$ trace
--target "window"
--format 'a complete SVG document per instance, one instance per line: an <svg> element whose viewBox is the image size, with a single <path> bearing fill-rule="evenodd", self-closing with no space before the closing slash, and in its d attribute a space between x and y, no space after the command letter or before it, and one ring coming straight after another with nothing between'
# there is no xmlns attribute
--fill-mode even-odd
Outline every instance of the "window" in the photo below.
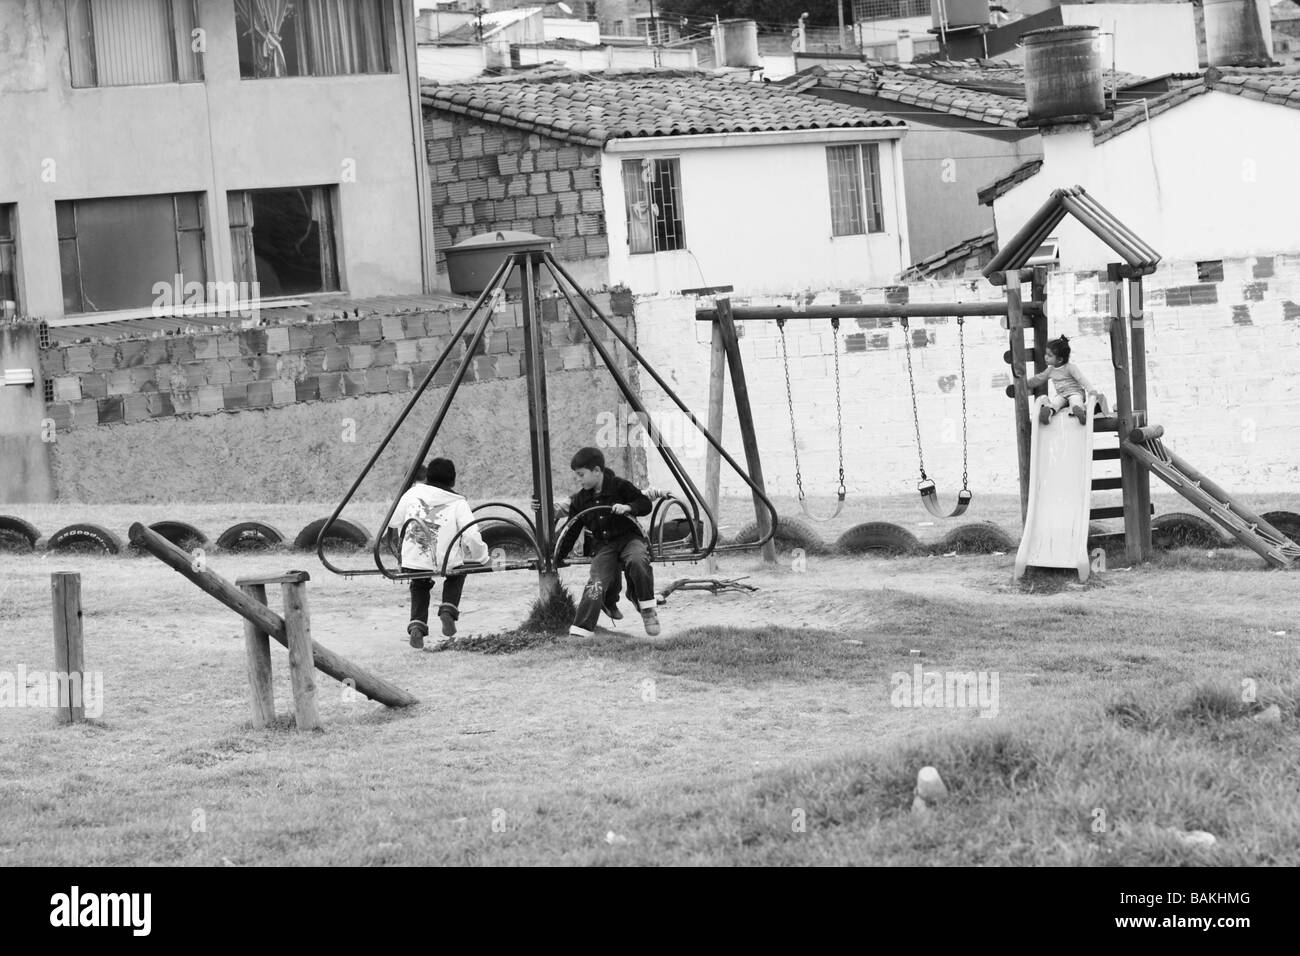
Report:
<svg viewBox="0 0 1300 956"><path fill-rule="evenodd" d="M13 205L0 204L0 319L14 317L19 309L18 291L15 219Z"/></svg>
<svg viewBox="0 0 1300 956"><path fill-rule="evenodd" d="M180 194L56 202L56 208L65 312L80 313L149 307L156 301L155 284L162 282L172 285L179 274L182 286L190 282L206 283L206 262L203 193Z"/></svg>
<svg viewBox="0 0 1300 956"><path fill-rule="evenodd" d="M201 55L192 49L192 33L196 27L194 0L66 0L70 67L73 87L84 88L200 81L202 77Z"/></svg>
<svg viewBox="0 0 1300 956"><path fill-rule="evenodd" d="M883 232L878 144L859 144L855 145L827 147L827 157L833 237Z"/></svg>
<svg viewBox="0 0 1300 956"><path fill-rule="evenodd" d="M235 0L235 7L241 77L256 78L382 73L391 71L388 38L394 32L389 22L389 5L381 0Z"/></svg>
<svg viewBox="0 0 1300 956"><path fill-rule="evenodd" d="M332 194L328 186L234 192L228 194L228 202L235 281L256 284L260 296L296 295L339 290Z"/></svg>
<svg viewBox="0 0 1300 956"><path fill-rule="evenodd" d="M633 253L648 253L685 249L679 159L624 160L622 170L628 228L629 250Z"/></svg>

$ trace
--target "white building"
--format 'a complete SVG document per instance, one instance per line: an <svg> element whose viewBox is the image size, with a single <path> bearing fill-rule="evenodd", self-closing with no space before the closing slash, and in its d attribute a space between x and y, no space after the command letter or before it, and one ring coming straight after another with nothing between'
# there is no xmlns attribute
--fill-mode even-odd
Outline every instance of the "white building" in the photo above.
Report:
<svg viewBox="0 0 1300 956"><path fill-rule="evenodd" d="M636 293L665 293L727 283L747 293L837 288L888 282L910 261L899 141L907 131L904 122L859 107L826 101L771 85L704 76L631 76L534 83L520 80L424 88L437 246L493 230L515 229L557 238L556 253L585 284L627 285Z"/></svg>
<svg viewBox="0 0 1300 956"><path fill-rule="evenodd" d="M1042 163L1015 172L981 194L981 201L993 204L996 233L1005 240L1021 226L1057 187L1079 185L1106 198L1107 207L1123 211L1124 222L1171 261L1231 258L1295 251L1300 245L1300 193L1295 186L1295 155L1300 143L1300 72L1274 69L1223 68L1193 79L1171 80L1169 91L1153 93L1149 100L1120 107L1114 118L1093 129L1081 125L1042 131ZM1061 268L1096 268L1110 259L1101 244L1084 228L1069 220L1061 229Z"/></svg>

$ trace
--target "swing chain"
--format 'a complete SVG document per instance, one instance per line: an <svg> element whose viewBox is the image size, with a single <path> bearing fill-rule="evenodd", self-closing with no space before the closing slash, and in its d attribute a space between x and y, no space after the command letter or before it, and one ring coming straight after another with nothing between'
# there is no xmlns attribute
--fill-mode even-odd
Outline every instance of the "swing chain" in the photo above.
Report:
<svg viewBox="0 0 1300 956"><path fill-rule="evenodd" d="M793 405L792 390L789 368L785 330L785 318L777 318L777 325L780 336L780 340L791 429L793 455L795 466L795 475L798 493L798 499L802 502L805 498L800 467Z"/></svg>
<svg viewBox="0 0 1300 956"><path fill-rule="evenodd" d="M832 318L834 367L836 394L837 428L838 460L838 497L842 501L846 494L843 443L843 437L841 383L839 353L839 330L840 324L839 317Z"/></svg>
<svg viewBox="0 0 1300 956"><path fill-rule="evenodd" d="M961 383L962 409L963 470L963 482L962 487L963 491L968 491L968 443L967 420L967 397L964 334L964 317L958 315L957 320L959 335L959 352Z"/></svg>
<svg viewBox="0 0 1300 956"><path fill-rule="evenodd" d="M900 317L900 323L904 333L904 341L914 422L920 474L922 482L928 481L924 464L919 423L919 414L914 381L911 342L908 317Z"/></svg>

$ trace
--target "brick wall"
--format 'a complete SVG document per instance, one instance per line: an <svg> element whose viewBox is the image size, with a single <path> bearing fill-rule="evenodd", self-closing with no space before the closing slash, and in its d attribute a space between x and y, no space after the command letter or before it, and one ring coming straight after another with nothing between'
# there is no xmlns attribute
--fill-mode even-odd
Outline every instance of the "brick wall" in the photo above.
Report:
<svg viewBox="0 0 1300 956"><path fill-rule="evenodd" d="M449 246L484 233L502 230L523 231L556 239L552 252L564 263L607 258L608 248L599 173L601 150L425 108L425 132L432 196L435 247L438 269L445 272L445 250Z"/></svg>
<svg viewBox="0 0 1300 956"><path fill-rule="evenodd" d="M466 313L433 311L386 315L203 334L64 346L42 350L41 369L55 390L45 414L56 423L55 474L60 499L125 502L161 500L238 501L323 500L340 495L440 353ZM463 361L471 362L441 447L475 468L495 493L525 494L529 486L527 404L523 386L523 333L518 303L505 303L494 319L479 355L466 356L463 342L437 376L421 407L429 411L415 429L426 428L437 401ZM567 304L548 299L542 303L557 460L593 438L599 428L595 408L618 407L617 392ZM626 368L627 350L611 342L616 361ZM507 468L495 460L508 451L520 459ZM624 332L634 334L630 316L614 317ZM637 460L614 458L625 470L637 467ZM609 295L593 297L609 315ZM355 435L344 441L349 420Z"/></svg>
<svg viewBox="0 0 1300 956"><path fill-rule="evenodd" d="M1270 493L1300 491L1300 292L1300 255L1225 261L1221 281L1201 282L1196 263L1168 263L1146 281L1149 402L1152 421L1165 426L1168 445L1230 491ZM856 496L914 493L918 470L902 328L897 319L842 322L839 336L847 487ZM1010 372L1002 358L1008 339L997 318L971 318L964 324L970 481L975 493L1016 493L1018 485L1012 401L1004 395ZM960 360L956 319L912 319L913 367L927 473L949 497L958 489L962 470ZM804 488L811 495L834 493L837 466L833 351L836 343L828 320L787 322L786 334ZM778 331L772 322L743 322L741 344L767 482L777 494L795 494L794 463ZM708 325L694 322L694 299L642 299L636 305L639 348L656 367L668 372L686 401L703 417L707 405ZM1115 389L1105 325L1104 273L1054 274L1049 285L1049 330L1071 336L1073 358L1096 386L1113 400ZM978 301L1002 298L1002 291L981 279L805 296L805 303ZM723 440L739 459L740 441L730 394ZM724 469L723 492L741 494L744 486ZM789 300L735 298L732 304L789 304ZM646 394L651 409L667 409L662 398ZM651 457L652 480L667 481Z"/></svg>
<svg viewBox="0 0 1300 956"><path fill-rule="evenodd" d="M53 382L54 400L46 409L60 431L168 417L272 407L370 394L409 392L424 379L467 313L463 311L413 312L201 334L62 346L41 351L43 377ZM470 383L522 376L522 317L519 304L506 302L494 318L465 378ZM543 319L548 339L548 367L553 370L592 368L599 362L566 302L544 300ZM436 386L449 383L466 356L469 332L433 381ZM608 315L609 295L594 297Z"/></svg>

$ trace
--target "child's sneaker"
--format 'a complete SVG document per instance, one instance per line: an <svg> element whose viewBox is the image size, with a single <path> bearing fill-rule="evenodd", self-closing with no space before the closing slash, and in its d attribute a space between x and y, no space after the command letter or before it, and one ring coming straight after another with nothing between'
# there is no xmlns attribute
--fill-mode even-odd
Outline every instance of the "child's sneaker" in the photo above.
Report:
<svg viewBox="0 0 1300 956"><path fill-rule="evenodd" d="M413 621L408 624L407 628L410 647L417 649L423 649L424 645L424 639L428 633L428 629L426 625L418 621Z"/></svg>
<svg viewBox="0 0 1300 956"><path fill-rule="evenodd" d="M1075 406L1071 408L1070 414L1074 416L1082 425L1086 425L1087 421L1087 416L1086 409L1081 406Z"/></svg>
<svg viewBox="0 0 1300 956"><path fill-rule="evenodd" d="M604 605L602 609L605 614L609 616L611 620L618 621L623 619L623 615L616 603Z"/></svg>
<svg viewBox="0 0 1300 956"><path fill-rule="evenodd" d="M1040 411L1039 420L1041 425L1045 425L1049 424L1054 413L1054 410L1048 405L1043 405Z"/></svg>
<svg viewBox="0 0 1300 956"><path fill-rule="evenodd" d="M647 609L642 611L642 616L646 634L650 636L657 636L660 632L660 624L655 609Z"/></svg>

